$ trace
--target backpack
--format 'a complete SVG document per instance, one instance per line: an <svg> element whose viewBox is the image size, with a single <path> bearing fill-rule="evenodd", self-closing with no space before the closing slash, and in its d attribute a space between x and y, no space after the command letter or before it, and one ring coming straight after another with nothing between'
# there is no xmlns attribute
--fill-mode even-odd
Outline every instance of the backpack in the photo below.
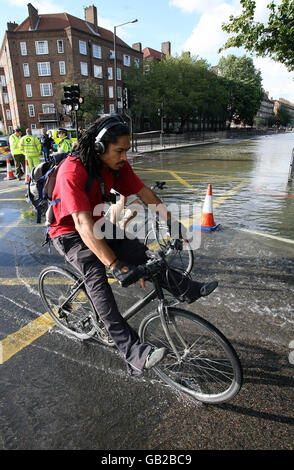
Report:
<svg viewBox="0 0 294 470"><path fill-rule="evenodd" d="M54 219L53 206L54 205L60 202L60 199L52 200L52 195L56 180L57 171L68 156L75 156L73 152L66 153L52 153L50 163L46 162L42 162L38 166L33 168L29 181L26 196L27 202L31 204L37 213L37 223L41 223L42 216L45 216L45 224L47 227L46 243L48 240L48 234L50 226ZM112 195L105 196L103 177L98 177L103 202L107 202L116 203L116 196ZM89 193L93 184L93 178L88 174L88 179L85 187L86 193ZM115 178L118 176L117 172L114 172Z"/></svg>

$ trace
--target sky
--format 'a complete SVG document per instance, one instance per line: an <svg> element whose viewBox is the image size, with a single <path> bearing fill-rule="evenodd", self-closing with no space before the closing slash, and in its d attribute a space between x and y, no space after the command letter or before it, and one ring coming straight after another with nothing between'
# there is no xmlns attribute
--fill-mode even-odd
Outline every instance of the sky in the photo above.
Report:
<svg viewBox="0 0 294 470"><path fill-rule="evenodd" d="M171 55L180 54L184 51L190 51L191 55L206 59L210 65L216 65L221 57L230 54L240 56L244 54L251 56L245 50L234 48L229 49L218 54L218 50L226 41L229 36L221 28L221 24L228 21L230 15L236 15L241 9L239 0L96 0L84 1L60 0L30 0L33 6L39 10L39 14L65 12L84 19L84 7L94 4L98 11L98 24L102 27L113 31L113 27L138 18L136 23L117 28L117 35L130 45L137 42L141 42L143 47L150 47L157 50L161 50L161 42L171 41ZM263 88L269 92L269 97L275 99L284 98L294 103L294 73L289 73L284 65L275 62L268 58L258 58L252 55L256 68L260 70L263 78ZM20 23L28 16L27 9L28 0L0 0L0 36L2 41L7 22L12 21ZM256 0L256 9L255 20L265 22L269 13L266 7L270 0ZM279 4L282 0L276 0L275 4Z"/></svg>

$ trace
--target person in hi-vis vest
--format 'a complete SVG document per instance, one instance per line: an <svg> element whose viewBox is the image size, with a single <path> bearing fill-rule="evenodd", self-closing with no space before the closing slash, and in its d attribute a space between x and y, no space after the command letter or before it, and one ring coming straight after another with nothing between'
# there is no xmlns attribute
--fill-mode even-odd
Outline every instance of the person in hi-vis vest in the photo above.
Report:
<svg viewBox="0 0 294 470"><path fill-rule="evenodd" d="M40 157L41 151L41 144L38 138L34 136L31 135L30 129L26 129L26 136L22 137L22 138L20 142L20 148L25 157L28 162L30 170L32 172L32 168L37 166L40 162L39 155Z"/></svg>
<svg viewBox="0 0 294 470"><path fill-rule="evenodd" d="M21 180L22 175L25 173L25 158L21 150L20 149L20 144L22 133L20 128L16 128L14 132L9 138L9 142L11 154L12 154L15 164L16 173L19 180Z"/></svg>

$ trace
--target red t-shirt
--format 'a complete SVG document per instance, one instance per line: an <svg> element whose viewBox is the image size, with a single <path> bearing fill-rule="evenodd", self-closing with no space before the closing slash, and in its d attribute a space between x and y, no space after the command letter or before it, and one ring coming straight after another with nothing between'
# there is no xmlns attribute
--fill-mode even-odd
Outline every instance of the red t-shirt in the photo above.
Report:
<svg viewBox="0 0 294 470"><path fill-rule="evenodd" d="M98 179L94 178L91 190L87 194L86 187L88 179L88 174L80 160L75 157L68 157L61 165L57 173L56 181L52 196L52 200L61 199L57 204L53 205L53 209L55 218L49 229L49 236L53 238L76 231L73 219L72 214L81 211L91 211L92 215L95 206L102 203L102 199L100 185ZM125 162L124 166L120 169L117 179L108 167L104 167L101 172L104 181L105 195L108 195L112 188L121 194L125 196L136 194L143 188L144 184L134 172L128 162ZM101 217L93 216L94 220L98 220Z"/></svg>

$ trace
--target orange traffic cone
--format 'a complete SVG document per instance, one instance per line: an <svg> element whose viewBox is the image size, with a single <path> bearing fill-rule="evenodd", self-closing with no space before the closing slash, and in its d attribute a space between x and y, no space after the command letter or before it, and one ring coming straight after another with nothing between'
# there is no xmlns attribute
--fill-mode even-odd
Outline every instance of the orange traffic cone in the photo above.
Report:
<svg viewBox="0 0 294 470"><path fill-rule="evenodd" d="M220 224L215 224L214 218L213 215L213 210L212 189L212 185L208 184L207 192L203 207L203 208L199 224L195 225L192 227L197 228L206 231L211 231L216 230L219 226L220 228Z"/></svg>
<svg viewBox="0 0 294 470"><path fill-rule="evenodd" d="M9 157L8 156L6 160L7 164L7 178L6 176L5 180L11 180L16 179L16 178L12 170Z"/></svg>
<svg viewBox="0 0 294 470"><path fill-rule="evenodd" d="M30 171L28 162L26 159L25 164L25 168L26 166L25 173L25 184L29 184L30 175Z"/></svg>

